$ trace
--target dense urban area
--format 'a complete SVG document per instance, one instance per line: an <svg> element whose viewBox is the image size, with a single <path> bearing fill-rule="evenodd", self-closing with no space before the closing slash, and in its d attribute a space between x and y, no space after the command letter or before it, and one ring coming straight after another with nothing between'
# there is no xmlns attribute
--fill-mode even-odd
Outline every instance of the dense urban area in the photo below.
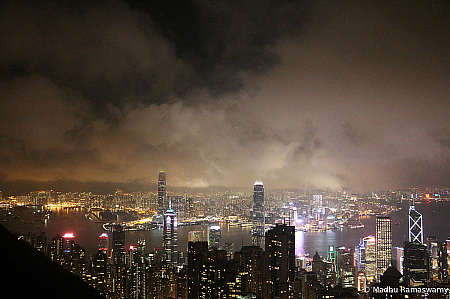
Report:
<svg viewBox="0 0 450 299"><path fill-rule="evenodd" d="M418 188L403 190L380 191L363 194L351 190L332 191L326 190L304 191L264 190L263 182L255 181L252 191L242 192L175 193L167 190L165 173L160 171L157 192L125 192L118 190L113 194L95 194L88 192L33 191L28 194L3 197L1 201L3 224L7 227L10 222L46 223L52 214L62 210L82 209L87 219L102 226L105 232L98 236L98 252L93 255L87 254L71 233L52 236L14 231L20 241L27 242L49 258L93 287L106 298L362 298L383 297L392 290L385 287L402 287L400 295L406 298L422 297L424 292L412 293L423 287L432 287L434 291L449 287L448 272L450 241L430 237L423 239L422 216L415 208L416 203L450 201L450 189ZM295 255L295 232L325 232L331 230L350 230L365 227L360 218L372 216L376 222L376 233L365 237L352 247L330 245L326 257L313 252ZM393 225L389 214L400 209L400 204L408 201L409 240L405 240L404 247L393 247L391 230ZM221 242L221 225L251 228L251 245L238 248L231 242ZM127 231L162 230L161 247L146 248L146 239L139 240L127 249L125 243ZM200 229L188 231L186 253L178 249L178 228L195 224ZM21 220L19 209L27 209L32 216ZM435 296L449 296L441 293Z"/></svg>

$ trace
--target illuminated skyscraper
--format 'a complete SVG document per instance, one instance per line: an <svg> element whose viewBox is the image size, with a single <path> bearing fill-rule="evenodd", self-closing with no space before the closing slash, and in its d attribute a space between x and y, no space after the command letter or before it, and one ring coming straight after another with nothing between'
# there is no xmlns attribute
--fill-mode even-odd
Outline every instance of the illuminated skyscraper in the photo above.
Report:
<svg viewBox="0 0 450 299"><path fill-rule="evenodd" d="M313 195L313 204L314 212L316 220L322 220L323 212L323 196L321 195Z"/></svg>
<svg viewBox="0 0 450 299"><path fill-rule="evenodd" d="M373 236L368 236L363 238L357 248L357 260L358 270L364 272L367 282L369 283L374 280L375 280L376 276L376 238Z"/></svg>
<svg viewBox="0 0 450 299"><path fill-rule="evenodd" d="M393 266L395 266L400 273L403 274L403 270L404 252L404 248L402 247L397 247L393 248L393 253L392 260Z"/></svg>
<svg viewBox="0 0 450 299"><path fill-rule="evenodd" d="M166 175L164 171L160 171L159 173L158 184L158 213L159 215L163 215L165 211L167 211L169 207L168 206L166 195Z"/></svg>
<svg viewBox="0 0 450 299"><path fill-rule="evenodd" d="M163 232L163 238L164 258L164 262L167 266L171 267L175 267L177 262L177 218L176 214L172 208L169 202L169 208L164 215Z"/></svg>
<svg viewBox="0 0 450 299"><path fill-rule="evenodd" d="M422 244L423 244L423 229L422 218L422 214L415 210L414 198L413 197L412 202L412 203L409 209L409 242L416 242Z"/></svg>
<svg viewBox="0 0 450 299"><path fill-rule="evenodd" d="M257 298L263 298L264 269L264 253L263 249L258 246L242 246L241 250L235 253L235 262L237 262L239 266L242 277L242 294L255 294Z"/></svg>
<svg viewBox="0 0 450 299"><path fill-rule="evenodd" d="M219 249L220 247L220 241L221 233L220 226L216 225L212 225L208 227L209 232L208 237L208 245L210 249L215 248Z"/></svg>
<svg viewBox="0 0 450 299"><path fill-rule="evenodd" d="M378 216L376 219L376 267L377 279L381 276L391 264L392 255L391 251L392 243L391 218L386 216Z"/></svg>
<svg viewBox="0 0 450 299"><path fill-rule="evenodd" d="M258 246L264 249L265 243L264 239L265 233L265 213L264 190L264 186L262 181L258 180L254 183L253 202L253 221L252 238L252 242L253 246Z"/></svg>
<svg viewBox="0 0 450 299"><path fill-rule="evenodd" d="M93 256L92 263L92 274L91 278L92 284L96 289L102 293L106 291L107 277L107 260L108 240L108 236L106 233L102 233L99 237L99 242L98 253Z"/></svg>
<svg viewBox="0 0 450 299"><path fill-rule="evenodd" d="M269 294L269 298L285 299L289 298L293 298L293 289L296 270L295 261L295 226L289 226L282 224L284 225L278 225L267 232L265 242L265 251L267 264L266 271L267 271L266 275L267 289Z"/></svg>
<svg viewBox="0 0 450 299"><path fill-rule="evenodd" d="M102 233L99 237L99 246L98 250L106 253L108 249L108 239L109 237L107 233Z"/></svg>
<svg viewBox="0 0 450 299"><path fill-rule="evenodd" d="M354 248L349 248L341 247L337 249L338 255L338 269L339 285L346 287L357 287L357 270L355 262L355 252Z"/></svg>
<svg viewBox="0 0 450 299"><path fill-rule="evenodd" d="M188 299L195 299L200 298L201 290L201 274L203 270L203 265L207 262L208 258L208 241L204 241L200 242L188 242Z"/></svg>
<svg viewBox="0 0 450 299"><path fill-rule="evenodd" d="M65 253L72 253L74 245L74 240L75 236L71 233L66 233L66 234L62 236L63 240L64 240L63 245L63 249Z"/></svg>

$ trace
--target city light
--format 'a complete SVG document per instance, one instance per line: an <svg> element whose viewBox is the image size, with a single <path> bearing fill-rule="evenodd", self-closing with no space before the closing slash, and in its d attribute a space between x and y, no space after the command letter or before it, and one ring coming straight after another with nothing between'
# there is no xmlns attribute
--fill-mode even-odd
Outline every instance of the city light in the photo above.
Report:
<svg viewBox="0 0 450 299"><path fill-rule="evenodd" d="M71 239L75 238L75 237L73 233L67 233L62 236L62 237L66 239Z"/></svg>

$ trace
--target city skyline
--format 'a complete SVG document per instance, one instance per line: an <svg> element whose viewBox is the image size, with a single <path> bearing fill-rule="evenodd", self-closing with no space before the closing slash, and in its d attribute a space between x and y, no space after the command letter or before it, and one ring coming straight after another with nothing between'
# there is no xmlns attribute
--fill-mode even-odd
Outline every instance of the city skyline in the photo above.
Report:
<svg viewBox="0 0 450 299"><path fill-rule="evenodd" d="M108 298L129 298L139 294L146 298L159 298L162 293L177 294L177 298L197 298L197 293L210 294L210 298L219 298L219 294L256 294L257 298L320 298L317 293L330 294L340 290L364 297L371 289L383 284L392 272L403 286L416 287L448 286L448 234L448 222L443 221L450 202L447 190L440 194L423 194L417 189L384 195L383 204L375 197L359 196L303 194L291 191L276 193L265 206L266 222L264 249L251 241L259 229L260 221L249 207L261 204L265 197L262 180L254 183L253 201L250 194L235 195L228 193L196 194L190 201L188 196L167 195L169 206L162 225L156 218L161 195L155 192L127 194L119 190L113 195L97 195L90 193L64 193L52 191L35 191L28 195L2 200L1 222L16 234L16 240L25 241L65 269L76 275ZM411 240L411 231L419 240L427 236L427 244ZM422 225L422 213L415 211L415 203L424 214L425 232ZM156 216L145 226L150 214ZM403 241L404 247L394 247L398 242ZM325 256L318 255L323 249L327 250ZM418 219L420 219L420 235L417 231ZM253 223L253 230L247 227ZM82 245L89 245L89 250Z"/></svg>
<svg viewBox="0 0 450 299"><path fill-rule="evenodd" d="M0 184L50 182L57 184L54 188L76 182L132 186L154 184L161 169L170 175L170 185L184 187L246 187L256 180L262 180L268 190L287 188L348 188L362 191L416 187L446 187L450 181L450 122L448 116L450 76L449 43L450 4L444 1L393 1L364 2L247 0L238 5L231 1L212 3L204 1L153 1L117 0L112 3L5 1L0 4L0 34L5 42L0 44L0 108L3 112L0 124Z"/></svg>

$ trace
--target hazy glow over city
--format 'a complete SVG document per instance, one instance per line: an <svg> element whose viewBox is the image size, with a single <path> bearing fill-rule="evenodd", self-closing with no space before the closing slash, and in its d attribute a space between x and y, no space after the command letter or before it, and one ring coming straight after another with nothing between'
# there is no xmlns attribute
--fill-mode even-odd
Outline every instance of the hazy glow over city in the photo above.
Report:
<svg viewBox="0 0 450 299"><path fill-rule="evenodd" d="M218 185L250 188L255 179L261 179L267 188L348 188L364 190L428 186L442 187L448 185L450 174L450 120L448 113L450 95L449 4L445 1L392 2L292 1L243 1L238 7L231 2L174 1L169 8L164 1L130 1L112 3L4 1L0 4L0 34L5 42L0 44L0 87L2 119L0 123L0 179L5 187L12 181L57 181L60 186L67 181L127 183L130 190L156 183L158 171L166 171L171 186L203 187Z"/></svg>

